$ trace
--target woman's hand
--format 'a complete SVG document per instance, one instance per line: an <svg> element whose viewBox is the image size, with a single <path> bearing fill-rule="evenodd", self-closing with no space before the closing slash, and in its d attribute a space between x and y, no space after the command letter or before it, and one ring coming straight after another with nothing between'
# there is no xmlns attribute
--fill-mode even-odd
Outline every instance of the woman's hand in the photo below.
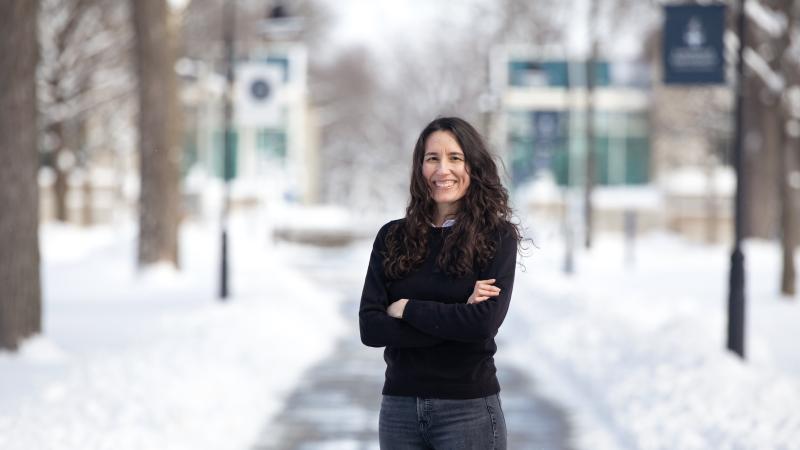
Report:
<svg viewBox="0 0 800 450"><path fill-rule="evenodd" d="M401 319L403 315L404 309L409 299L401 299L396 301L389 305L387 309L387 314L394 318Z"/></svg>
<svg viewBox="0 0 800 450"><path fill-rule="evenodd" d="M467 302L469 304L476 304L498 295L501 290L499 287L493 286L496 280L494 279L489 279L487 280L480 280L476 281L474 290Z"/></svg>

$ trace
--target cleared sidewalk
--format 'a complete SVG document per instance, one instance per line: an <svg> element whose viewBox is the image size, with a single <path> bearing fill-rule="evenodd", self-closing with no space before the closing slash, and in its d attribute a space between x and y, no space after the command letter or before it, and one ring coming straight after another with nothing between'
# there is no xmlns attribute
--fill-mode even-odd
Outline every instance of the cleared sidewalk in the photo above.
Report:
<svg viewBox="0 0 800 450"><path fill-rule="evenodd" d="M254 446L253 450L314 449L338 449L345 450L378 449L377 432L378 416L385 365L382 358L382 349L374 349L363 346L358 338L357 309L363 274L346 274L345 279L336 275L336 261L318 258L301 264L306 273L327 287L334 286L353 300L343 303L342 312L352 324L353 332L338 342L333 353L306 372L294 390L287 398L284 409L273 417L272 422L267 423ZM522 371L506 364L500 366L498 375L502 388L501 396L509 434L508 449L570 449L570 426L565 412L539 395L534 382Z"/></svg>

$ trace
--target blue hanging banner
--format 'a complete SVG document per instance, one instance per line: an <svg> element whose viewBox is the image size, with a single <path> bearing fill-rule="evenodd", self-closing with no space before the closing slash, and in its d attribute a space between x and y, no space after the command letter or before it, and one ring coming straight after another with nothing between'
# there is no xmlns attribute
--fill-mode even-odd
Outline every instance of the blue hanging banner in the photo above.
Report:
<svg viewBox="0 0 800 450"><path fill-rule="evenodd" d="M724 4L706 5L665 5L665 16L663 44L664 84L725 84L725 67L723 37L725 29L725 12L726 8Z"/></svg>

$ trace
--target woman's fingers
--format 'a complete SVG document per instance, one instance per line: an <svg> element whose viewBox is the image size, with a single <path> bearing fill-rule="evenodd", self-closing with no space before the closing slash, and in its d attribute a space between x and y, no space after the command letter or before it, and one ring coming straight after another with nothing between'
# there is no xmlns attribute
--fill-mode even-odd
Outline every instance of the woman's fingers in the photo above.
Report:
<svg viewBox="0 0 800 450"><path fill-rule="evenodd" d="M491 297L497 296L501 291L499 287L493 286L495 279L490 279L486 280L480 280L476 281L473 293L468 300L468 304L472 304L487 300Z"/></svg>
<svg viewBox="0 0 800 450"><path fill-rule="evenodd" d="M469 305L470 304L475 304L489 299L491 297L486 296L482 296L476 295L467 300Z"/></svg>
<svg viewBox="0 0 800 450"><path fill-rule="evenodd" d="M500 293L500 288L496 286L494 286L495 279L493 278L490 280L479 280L475 282L475 288L478 289L486 289L495 290Z"/></svg>
<svg viewBox="0 0 800 450"><path fill-rule="evenodd" d="M491 293L491 295L497 295L501 292L500 288L494 286L488 285L480 285L477 289L479 293ZM483 294L486 295L488 294Z"/></svg>

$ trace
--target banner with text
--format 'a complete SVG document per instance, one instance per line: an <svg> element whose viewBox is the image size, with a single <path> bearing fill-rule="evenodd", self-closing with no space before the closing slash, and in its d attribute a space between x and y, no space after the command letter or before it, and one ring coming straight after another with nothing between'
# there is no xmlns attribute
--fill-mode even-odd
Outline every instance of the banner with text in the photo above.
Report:
<svg viewBox="0 0 800 450"><path fill-rule="evenodd" d="M664 84L725 84L725 66L723 40L725 28L725 4L705 5L682 5L665 5L665 17L663 43Z"/></svg>

